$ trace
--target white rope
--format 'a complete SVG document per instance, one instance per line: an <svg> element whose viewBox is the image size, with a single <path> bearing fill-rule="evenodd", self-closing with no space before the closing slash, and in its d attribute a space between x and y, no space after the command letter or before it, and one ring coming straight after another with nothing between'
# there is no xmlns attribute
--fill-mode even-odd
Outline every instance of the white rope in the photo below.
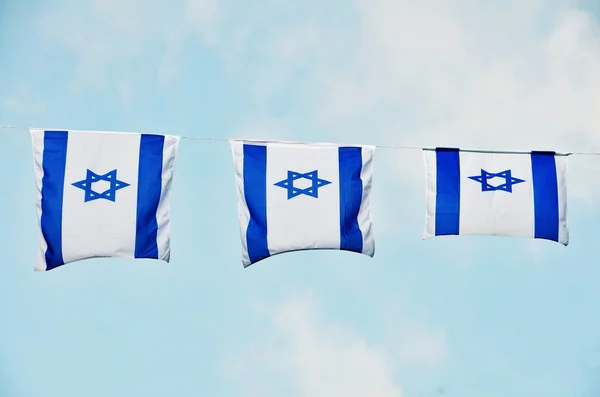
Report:
<svg viewBox="0 0 600 397"><path fill-rule="evenodd" d="M274 143L297 144L305 144L308 142L294 141L270 140L263 140L236 138L205 137L178 135L182 139L213 141L228 141L233 140L260 143ZM466 152L485 153L525 154L531 153L531 151L498 150L466 149L460 148L460 151ZM413 146L385 145L370 145L377 148L381 148L407 150L435 150L436 148ZM596 156L600 156L600 152L564 152L560 153L556 152L556 155L565 156L575 155ZM43 129L39 128L5 125L0 125L0 129L7 130L18 130L29 131L30 129ZM309 144L324 145L336 145L361 146L354 144L348 144L317 142L312 142ZM76 130L82 132L98 132L121 133L133 133L131 132L109 131ZM67 131L70 129L61 129L43 128L45 130L52 130Z"/></svg>

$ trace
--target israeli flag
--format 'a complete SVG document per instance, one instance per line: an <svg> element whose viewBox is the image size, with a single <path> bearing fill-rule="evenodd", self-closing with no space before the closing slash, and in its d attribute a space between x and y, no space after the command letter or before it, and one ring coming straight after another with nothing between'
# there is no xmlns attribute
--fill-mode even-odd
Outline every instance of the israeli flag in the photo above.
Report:
<svg viewBox="0 0 600 397"><path fill-rule="evenodd" d="M357 252L373 257L374 253L374 240L372 230L370 194L371 190L374 147L366 146L343 147L331 144L300 144L271 142L262 144L230 140L235 165L242 246L242 260L244 267L273 255L290 251L320 249L333 249Z"/></svg>
<svg viewBox="0 0 600 397"><path fill-rule="evenodd" d="M37 190L37 217L40 228L39 253L35 270L49 270L70 262L95 257L152 258L168 262L170 258L170 208L169 201L174 163L180 138L173 136L121 133L66 131L47 131L32 128L31 132L34 160L35 181Z"/></svg>
<svg viewBox="0 0 600 397"><path fill-rule="evenodd" d="M465 151L457 149L439 148L424 150L427 178L426 182L427 200L426 222L424 238L443 235L500 235L544 239L558 242L566 246L569 240L566 216L567 208L566 177L567 157L553 152L510 153Z"/></svg>

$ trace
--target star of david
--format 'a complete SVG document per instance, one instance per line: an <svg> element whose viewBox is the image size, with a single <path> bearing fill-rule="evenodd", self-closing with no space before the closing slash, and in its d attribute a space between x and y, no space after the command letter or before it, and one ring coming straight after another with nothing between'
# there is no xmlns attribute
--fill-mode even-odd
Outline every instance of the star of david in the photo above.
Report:
<svg viewBox="0 0 600 397"><path fill-rule="evenodd" d="M116 169L102 175L97 174L87 168L86 179L71 184L72 185L85 191L84 202L100 199L104 199L115 202L117 189L118 190L131 185L117 179L117 171ZM100 181L105 181L110 183L110 187L105 191L100 193L93 190L93 184Z"/></svg>
<svg viewBox="0 0 600 397"><path fill-rule="evenodd" d="M481 183L482 187L482 191L495 191L499 190L509 192L507 193L512 193L512 186L519 183L525 182L525 180L513 177L510 169L496 173L491 173L481 169L481 175L469 176L468 178ZM504 183L497 186L491 185L488 181L495 177L504 178Z"/></svg>
<svg viewBox="0 0 600 397"><path fill-rule="evenodd" d="M305 173L300 173L288 170L287 173L287 178L274 184L276 186L287 189L287 200L303 194L311 197L318 198L318 189L332 182L318 178L318 170ZM299 179L307 179L312 182L311 186L303 189L294 186L294 181Z"/></svg>

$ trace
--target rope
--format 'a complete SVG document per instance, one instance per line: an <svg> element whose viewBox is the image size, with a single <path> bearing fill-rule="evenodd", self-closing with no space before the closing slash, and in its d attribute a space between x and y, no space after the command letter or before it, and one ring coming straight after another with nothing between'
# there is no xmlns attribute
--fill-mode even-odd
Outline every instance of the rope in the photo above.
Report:
<svg viewBox="0 0 600 397"><path fill-rule="evenodd" d="M244 139L240 138L205 137L177 135L182 139L209 141L228 141L235 140L259 143L268 143L305 144L308 142L294 141L270 140ZM464 152L485 153L522 154L528 154L532 151L524 151L468 149L461 148L460 151ZM384 145L370 145L377 148L407 150L435 150L435 148L422 147L416 146ZM558 153L557 151L556 155L565 156L575 155L594 156L600 156L600 152L570 152ZM39 128L5 125L0 125L0 129L7 130L17 130L28 131L31 129L41 129ZM358 146L354 144L339 144L319 142L311 142L311 144L322 145L336 145ZM134 133L132 132L108 131L76 130L82 132L93 132L116 133ZM65 131L70 129L58 129L42 128L45 130L56 130Z"/></svg>

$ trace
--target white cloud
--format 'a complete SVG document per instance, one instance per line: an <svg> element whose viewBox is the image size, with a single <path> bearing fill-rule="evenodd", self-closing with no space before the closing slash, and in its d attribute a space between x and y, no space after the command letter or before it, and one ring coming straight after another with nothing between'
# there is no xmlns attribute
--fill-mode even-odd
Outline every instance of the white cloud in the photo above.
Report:
<svg viewBox="0 0 600 397"><path fill-rule="evenodd" d="M292 95L302 94L312 110L311 117L331 132L331 139L428 146L449 145L483 148L581 150L600 150L600 144L600 55L600 35L597 20L588 12L575 8L570 1L550 0L507 1L497 4L464 0L425 0L417 2L405 0L358 0L355 4L358 18L348 18L345 25L331 16L329 8L310 8L284 24L272 22L259 25L255 19L237 21L236 32L244 32L245 41L260 61L255 67L261 100L267 95L276 98L282 91ZM282 9L293 8L288 2L286 7L273 5L275 15L285 14ZM345 3L339 14L345 16L352 3ZM575 195L585 196L586 192L575 188ZM248 54L240 50L237 63ZM293 85L298 81L302 82L301 88Z"/></svg>
<svg viewBox="0 0 600 397"><path fill-rule="evenodd" d="M409 316L401 300L396 299L383 306L385 311L383 327L386 331L386 354L397 371L417 368L430 369L443 363L447 355L445 332L441 329L432 326L423 321L408 320Z"/></svg>
<svg viewBox="0 0 600 397"><path fill-rule="evenodd" d="M600 80L595 72L600 64L597 27L588 14L582 11L570 11L560 16L552 32L533 34L530 26L524 26L518 21L530 17L531 25L539 28L543 21L533 15L534 11L515 5L499 15L490 11L488 6L473 4L469 14L461 7L465 2L422 1L418 3L383 0L359 1L362 22L359 27L362 45L354 52L355 65L362 59L369 59L368 68L347 66L339 73L334 69L340 66L334 63L323 81L333 82L323 92L326 106L315 106L321 119L336 124L347 118L340 115L347 107L365 112L353 112L351 116L370 119L381 116L379 109L389 110L388 102L395 104L398 112L384 115L388 126L402 126L406 119L415 122L411 130L398 130L398 140L413 140L417 137L421 143L457 142L489 145L515 146L507 138L518 138L516 146L556 144L565 143L573 130L587 130L587 137L600 140L599 134L590 134L600 123L593 111L599 104ZM487 33L503 26L506 34L497 36ZM470 13L478 16L480 22L474 25L470 20ZM356 92L362 95L347 95L346 92Z"/></svg>
<svg viewBox="0 0 600 397"><path fill-rule="evenodd" d="M215 25L219 17L219 0L186 0L185 7L185 19L186 23L192 30L200 32L202 36L208 44L214 44L215 38Z"/></svg>
<svg viewBox="0 0 600 397"><path fill-rule="evenodd" d="M72 88L78 91L86 89L104 89L115 86L118 92L123 93L123 102L127 104L134 92L128 89L123 90L133 76L139 73L140 67L147 68L147 49L163 46L162 58L156 66L158 83L163 87L167 86L176 75L178 60L183 52L185 40L188 35L199 34L208 42L214 41L214 23L218 15L218 0L193 0L166 3L156 0L90 0L71 3L44 15L38 20L36 26L41 34L64 46L77 57L77 64Z"/></svg>
<svg viewBox="0 0 600 397"><path fill-rule="evenodd" d="M413 366L439 364L445 356L445 342L443 336L422 326L412 326L413 328L389 330L403 336L404 344L391 349L387 346L370 344L349 326L328 319L322 311L321 305L310 293L292 296L275 306L261 307L260 311L269 318L268 329L259 331L261 336L258 340L249 340L248 349L231 357L226 366L229 374L248 395L265 396L304 396L317 397L344 396L349 397L357 396L402 397L401 389L394 379L394 363Z"/></svg>

